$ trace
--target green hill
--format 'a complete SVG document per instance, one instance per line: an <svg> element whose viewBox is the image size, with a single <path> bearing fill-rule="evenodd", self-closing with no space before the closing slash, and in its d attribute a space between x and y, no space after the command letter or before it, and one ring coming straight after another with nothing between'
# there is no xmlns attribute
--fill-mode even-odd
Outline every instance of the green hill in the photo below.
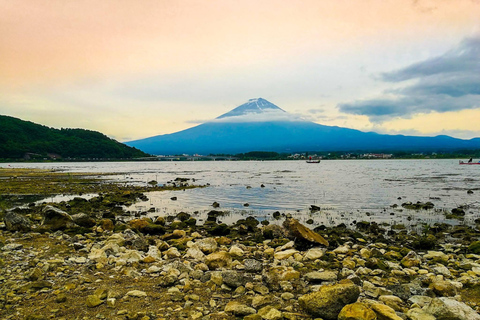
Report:
<svg viewBox="0 0 480 320"><path fill-rule="evenodd" d="M149 156L149 155L135 148L130 147L110 138L99 132L82 129L59 129L51 128L31 122L18 119L13 117L0 115L0 159L56 159L61 158L90 159L126 159Z"/></svg>

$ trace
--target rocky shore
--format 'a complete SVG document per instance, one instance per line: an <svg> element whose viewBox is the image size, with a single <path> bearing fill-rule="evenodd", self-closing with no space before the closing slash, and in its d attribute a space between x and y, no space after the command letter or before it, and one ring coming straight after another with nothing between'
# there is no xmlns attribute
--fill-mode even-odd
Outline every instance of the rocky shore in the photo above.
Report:
<svg viewBox="0 0 480 320"><path fill-rule="evenodd" d="M313 231L289 216L276 216L284 222L280 225L262 223L251 217L240 220L231 226L220 222L222 212L212 210L202 226L188 212L159 218L133 217L121 205L146 197L139 192L123 191L103 194L88 200L79 197L67 202L31 205L21 209L7 210L3 213L0 233L0 319L13 319L291 319L358 320L362 319L459 320L480 320L480 233L477 227L435 225L418 234L404 230L387 230L374 223L358 222L354 231L342 225L332 228L317 227Z"/></svg>

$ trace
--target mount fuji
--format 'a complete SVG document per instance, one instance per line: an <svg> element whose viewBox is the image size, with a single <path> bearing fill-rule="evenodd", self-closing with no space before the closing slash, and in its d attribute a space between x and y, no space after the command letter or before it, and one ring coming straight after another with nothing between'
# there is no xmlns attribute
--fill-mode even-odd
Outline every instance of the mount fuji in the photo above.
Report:
<svg viewBox="0 0 480 320"><path fill-rule="evenodd" d="M304 120L287 112L266 100L261 98L253 99L210 121L185 130L170 134L160 135L125 143L148 153L157 155L188 154L233 154L254 151L294 152L305 151L389 151L397 150L416 151L430 151L460 149L480 149L480 138L468 140L457 139L447 136L424 137L397 135L385 135L334 126L327 126Z"/></svg>

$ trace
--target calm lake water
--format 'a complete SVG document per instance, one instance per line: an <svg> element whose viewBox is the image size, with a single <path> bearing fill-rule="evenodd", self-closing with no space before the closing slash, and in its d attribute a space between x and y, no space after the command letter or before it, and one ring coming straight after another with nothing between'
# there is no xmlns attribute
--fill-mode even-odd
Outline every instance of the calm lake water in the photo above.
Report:
<svg viewBox="0 0 480 320"><path fill-rule="evenodd" d="M104 178L139 185L146 185L148 181L155 180L163 184L178 177L195 179L195 184L209 184L208 188L200 188L181 191L152 192L147 194L149 201L135 204L129 211L146 211L153 207L156 211L149 216L172 215L182 211L192 214L202 222L214 201L220 203L220 210L230 212L222 220L228 223L249 215L276 223L271 216L273 212L289 213L304 222L313 218L312 227L322 224L330 226L362 220L403 224L410 228L425 223L445 222L453 224L465 223L472 224L474 220L480 218L480 166L460 166L456 160L325 160L318 164L308 164L303 161L271 161L145 162L52 163L25 164L13 163L0 166L58 169L73 172L117 173ZM402 209L401 204L408 201L434 202L435 210L414 211ZM445 219L444 212L461 205L469 205L464 221ZM310 205L320 206L321 211L310 213ZM467 190L473 190L474 194L467 194ZM175 196L177 201L169 199ZM392 208L396 203L398 208Z"/></svg>

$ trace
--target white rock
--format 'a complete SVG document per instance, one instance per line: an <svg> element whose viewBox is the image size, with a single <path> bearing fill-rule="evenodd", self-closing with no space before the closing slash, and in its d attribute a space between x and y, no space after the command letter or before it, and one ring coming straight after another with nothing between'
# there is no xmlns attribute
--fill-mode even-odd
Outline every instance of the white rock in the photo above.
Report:
<svg viewBox="0 0 480 320"><path fill-rule="evenodd" d="M185 255L185 258L191 258L198 261L204 261L205 259L205 255L195 243L193 246L188 249Z"/></svg>
<svg viewBox="0 0 480 320"><path fill-rule="evenodd" d="M476 312L470 307L464 303L455 300L450 298L442 297L440 298L433 298L430 304L423 308L427 313L431 314L437 318L437 320L480 320L480 315Z"/></svg>
<svg viewBox="0 0 480 320"><path fill-rule="evenodd" d="M147 297L147 296L146 292L138 290L134 290L127 292L125 296L128 297Z"/></svg>
<svg viewBox="0 0 480 320"><path fill-rule="evenodd" d="M324 255L325 251L324 249L318 248L311 248L306 252L304 258L303 256L303 260L315 260L320 258Z"/></svg>
<svg viewBox="0 0 480 320"><path fill-rule="evenodd" d="M350 248L347 246L340 246L333 250L334 253L339 254L347 254L349 252Z"/></svg>
<svg viewBox="0 0 480 320"><path fill-rule="evenodd" d="M176 247L172 247L165 251L165 253L166 257L170 259L178 258L182 256Z"/></svg>

